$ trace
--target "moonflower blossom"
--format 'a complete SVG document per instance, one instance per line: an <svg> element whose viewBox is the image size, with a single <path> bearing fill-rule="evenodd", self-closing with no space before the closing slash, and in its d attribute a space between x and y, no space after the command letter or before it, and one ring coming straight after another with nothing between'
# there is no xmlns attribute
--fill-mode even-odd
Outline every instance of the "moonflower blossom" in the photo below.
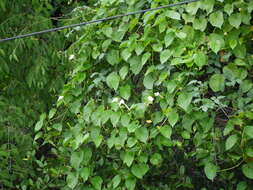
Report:
<svg viewBox="0 0 253 190"><path fill-rule="evenodd" d="M122 98L119 103L119 105L125 104L125 102Z"/></svg>
<svg viewBox="0 0 253 190"><path fill-rule="evenodd" d="M156 96L156 97L161 95L159 94L161 93L157 92L153 94Z"/></svg>
<svg viewBox="0 0 253 190"><path fill-rule="evenodd" d="M155 99L151 96L148 96L148 100L151 102L155 101L153 100Z"/></svg>
<svg viewBox="0 0 253 190"><path fill-rule="evenodd" d="M61 100L65 97L63 96L59 96L58 99L59 102Z"/></svg>
<svg viewBox="0 0 253 190"><path fill-rule="evenodd" d="M119 98L115 97L114 99L113 97L112 103L120 101L119 100Z"/></svg>
<svg viewBox="0 0 253 190"><path fill-rule="evenodd" d="M74 53L73 55L72 53L69 57L69 60L73 60L75 57Z"/></svg>

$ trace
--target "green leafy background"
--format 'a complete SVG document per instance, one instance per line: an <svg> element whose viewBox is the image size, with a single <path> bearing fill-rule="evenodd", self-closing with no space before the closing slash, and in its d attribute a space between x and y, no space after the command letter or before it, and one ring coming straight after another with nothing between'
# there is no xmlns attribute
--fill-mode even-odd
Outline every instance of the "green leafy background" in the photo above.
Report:
<svg viewBox="0 0 253 190"><path fill-rule="evenodd" d="M244 190L252 188L253 172L253 110L252 67L253 63L252 22L253 1L241 0L204 0L194 3L168 9L164 9L102 23L90 25L65 32L62 36L48 35L62 38L71 45L61 47L53 48L55 53L60 53L59 62L51 60L47 65L56 65L50 71L61 69L61 75L52 74L48 78L44 73L42 78L33 71L28 81L47 79L43 92L50 94L51 98L44 97L46 102L51 101L45 109L41 107L31 126L34 150L38 149L38 143L46 144L50 149L38 158L33 157L32 161L38 165L31 169L38 170L33 176L40 176L41 181L31 182L34 177L26 177L23 183L24 188L35 189L39 187L56 188L65 190L74 189L100 190L113 189L121 190L182 189L231 189ZM96 19L137 10L178 2L173 0L139 0L122 1L110 0L101 0L91 5L91 13L79 12L82 19ZM58 83L57 75L64 81L52 94L48 85ZM42 64L31 62L35 67ZM3 48L3 52L8 56L8 51ZM45 56L46 61L50 61L50 56ZM14 186L5 180L5 185ZM2 82L3 87L10 85ZM32 50L26 50L29 56ZM71 15L73 19L79 15ZM29 103L34 104L30 97ZM71 23L75 21L71 20L65 23ZM18 62L20 55L16 55Z"/></svg>

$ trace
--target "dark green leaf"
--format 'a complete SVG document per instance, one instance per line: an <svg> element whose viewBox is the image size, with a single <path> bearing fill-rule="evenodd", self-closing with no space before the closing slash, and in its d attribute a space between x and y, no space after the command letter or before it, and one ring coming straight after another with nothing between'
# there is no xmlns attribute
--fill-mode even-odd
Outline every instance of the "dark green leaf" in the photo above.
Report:
<svg viewBox="0 0 253 190"><path fill-rule="evenodd" d="M150 167L146 164L135 164L131 167L131 171L137 178L142 179L144 175L148 172L149 168Z"/></svg>
<svg viewBox="0 0 253 190"><path fill-rule="evenodd" d="M109 75L108 76L106 79L106 82L109 87L114 89L116 91L119 85L120 78L116 72L113 72Z"/></svg>
<svg viewBox="0 0 253 190"><path fill-rule="evenodd" d="M137 139L144 143L146 143L148 139L149 135L149 133L147 129L148 128L142 127L141 127L136 130L135 131L135 135Z"/></svg>
<svg viewBox="0 0 253 190"><path fill-rule="evenodd" d="M175 11L169 10L167 11L166 12L166 16L173 19L178 20L182 19L181 18L179 13Z"/></svg>
<svg viewBox="0 0 253 190"><path fill-rule="evenodd" d="M210 23L214 26L220 28L222 27L220 26L222 26L224 22L223 13L221 11L217 11L213 13L212 13L209 18Z"/></svg>
<svg viewBox="0 0 253 190"><path fill-rule="evenodd" d="M185 92L181 92L179 96L178 97L177 101L178 105L186 111L187 111L188 108L192 100L192 94L190 93Z"/></svg>
<svg viewBox="0 0 253 190"><path fill-rule="evenodd" d="M245 127L244 131L246 135L247 135L251 138L253 139L253 126L245 126Z"/></svg>
<svg viewBox="0 0 253 190"><path fill-rule="evenodd" d="M96 190L101 190L102 185L103 181L101 177L100 176L96 176L92 178L91 179L90 181L93 186Z"/></svg>
<svg viewBox="0 0 253 190"><path fill-rule="evenodd" d="M161 134L165 137L169 139L170 139L172 132L172 130L170 126L166 125L165 126L161 126L160 131Z"/></svg>
<svg viewBox="0 0 253 190"><path fill-rule="evenodd" d="M209 83L209 85L211 89L215 92L222 91L224 90L225 83L225 79L223 75L219 74L215 74L210 78Z"/></svg>
<svg viewBox="0 0 253 190"><path fill-rule="evenodd" d="M236 143L238 140L238 139L237 135L232 135L228 137L225 143L225 149L228 150L232 148L233 148L233 147Z"/></svg>
<svg viewBox="0 0 253 190"><path fill-rule="evenodd" d="M162 64L166 62L172 55L172 51L168 49L164 50L163 50L160 55L160 61Z"/></svg>
<svg viewBox="0 0 253 190"><path fill-rule="evenodd" d="M239 27L242 21L242 17L240 13L235 13L237 14L232 14L229 18L229 23L236 28L240 28Z"/></svg>
<svg viewBox="0 0 253 190"><path fill-rule="evenodd" d="M109 64L114 65L118 64L120 61L119 55L119 51L117 50L110 50L107 55L106 57L106 61L107 60Z"/></svg>
<svg viewBox="0 0 253 190"><path fill-rule="evenodd" d="M217 166L212 163L207 163L204 168L205 173L208 179L213 180L216 176L217 170Z"/></svg>
<svg viewBox="0 0 253 190"><path fill-rule="evenodd" d="M121 179L120 175L117 175L112 179L113 185L114 190L117 186L118 188L119 183L120 185Z"/></svg>
<svg viewBox="0 0 253 190"><path fill-rule="evenodd" d="M75 173L69 173L67 176L66 180L68 187L71 187L69 188L74 189L78 182L78 178L79 176Z"/></svg>
<svg viewBox="0 0 253 190"><path fill-rule="evenodd" d="M253 169L253 162L249 162L251 163L244 164L242 167L242 171L245 176L250 179L253 179L253 171L252 173Z"/></svg>

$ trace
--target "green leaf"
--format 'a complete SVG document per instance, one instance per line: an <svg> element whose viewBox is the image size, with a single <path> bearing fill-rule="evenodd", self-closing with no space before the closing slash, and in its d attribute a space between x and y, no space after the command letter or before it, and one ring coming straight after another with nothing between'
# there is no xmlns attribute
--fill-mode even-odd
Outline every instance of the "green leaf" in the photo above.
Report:
<svg viewBox="0 0 253 190"><path fill-rule="evenodd" d="M161 134L165 137L169 139L170 139L172 132L172 130L170 126L168 125L164 125L166 126L161 126L160 131Z"/></svg>
<svg viewBox="0 0 253 190"><path fill-rule="evenodd" d="M125 185L128 190L134 190L135 188L136 183L136 179L134 178L128 178L127 180L126 178Z"/></svg>
<svg viewBox="0 0 253 190"><path fill-rule="evenodd" d="M66 180L68 187L71 187L69 188L74 189L78 182L78 176L79 178L78 174L74 173L69 173L67 176Z"/></svg>
<svg viewBox="0 0 253 190"><path fill-rule="evenodd" d="M201 68L202 67L207 64L208 56L202 52L197 52L199 53L194 54L194 61L197 66Z"/></svg>
<svg viewBox="0 0 253 190"><path fill-rule="evenodd" d="M88 178L90 175L90 168L86 167L84 169L83 167L80 171L80 175L82 178L84 182L88 180Z"/></svg>
<svg viewBox="0 0 253 190"><path fill-rule="evenodd" d="M200 7L201 4L198 2L195 2L187 4L186 9L186 11L192 15L196 15L197 12Z"/></svg>
<svg viewBox="0 0 253 190"><path fill-rule="evenodd" d="M139 43L138 43L135 49L135 51L137 55L142 55L140 54L144 51L145 47L143 44Z"/></svg>
<svg viewBox="0 0 253 190"><path fill-rule="evenodd" d="M134 153L129 151L125 153L123 158L123 162L129 167L131 166L134 159Z"/></svg>
<svg viewBox="0 0 253 190"><path fill-rule="evenodd" d="M253 9L253 2L251 0L248 5L248 13L251 13Z"/></svg>
<svg viewBox="0 0 253 190"><path fill-rule="evenodd" d="M163 64L164 63L172 56L173 52L171 50L167 49L165 50L163 50L160 55L160 62Z"/></svg>
<svg viewBox="0 0 253 190"><path fill-rule="evenodd" d="M146 52L142 57L141 61L141 65L144 66L145 64L151 56L152 55L148 52Z"/></svg>
<svg viewBox="0 0 253 190"><path fill-rule="evenodd" d="M137 142L137 139L133 137L129 137L131 138L128 138L127 142L127 146L130 148L134 146Z"/></svg>
<svg viewBox="0 0 253 190"><path fill-rule="evenodd" d="M209 85L211 89L215 92L222 91L224 90L225 82L225 77L223 75L219 74L216 74L212 75L212 76L209 81Z"/></svg>
<svg viewBox="0 0 253 190"><path fill-rule="evenodd" d="M152 73L149 74L144 77L143 83L145 87L145 88L149 89L153 89L153 87L155 80Z"/></svg>
<svg viewBox="0 0 253 190"><path fill-rule="evenodd" d="M230 19L228 19L230 24L236 28L240 28L239 27L242 21L242 17L240 13L235 13L237 14L233 14L228 18Z"/></svg>
<svg viewBox="0 0 253 190"><path fill-rule="evenodd" d="M129 60L130 66L131 71L136 75L142 70L143 64L140 64L141 60L142 59L138 56L133 56L135 57L131 57Z"/></svg>
<svg viewBox="0 0 253 190"><path fill-rule="evenodd" d="M253 148L248 148L250 147L246 148L245 152L248 157L253 157Z"/></svg>
<svg viewBox="0 0 253 190"><path fill-rule="evenodd" d="M120 96L124 98L126 100L128 100L130 98L131 94L131 87L129 85L125 85L125 86L120 87Z"/></svg>
<svg viewBox="0 0 253 190"><path fill-rule="evenodd" d="M92 157L92 150L90 148L86 147L84 149L83 147L83 152L84 154L83 159L83 163L86 165L88 165L89 162Z"/></svg>
<svg viewBox="0 0 253 190"><path fill-rule="evenodd" d="M209 38L209 44L210 48L214 51L212 52L218 53L218 51L220 51L223 47L224 49L225 43L223 36L215 33L214 33L210 35Z"/></svg>
<svg viewBox="0 0 253 190"><path fill-rule="evenodd" d="M176 31L176 36L180 39L182 40L186 38L187 36L187 34L186 33L182 31L178 31L177 33Z"/></svg>
<svg viewBox="0 0 253 190"><path fill-rule="evenodd" d="M116 91L119 85L120 78L116 72L113 72L107 76L106 81L107 85L111 88L112 88Z"/></svg>
<svg viewBox="0 0 253 190"><path fill-rule="evenodd" d="M103 27L102 30L103 33L106 37L111 38L112 36L113 31L112 27L111 27L107 25Z"/></svg>
<svg viewBox="0 0 253 190"><path fill-rule="evenodd" d="M146 143L148 139L149 135L149 133L147 129L148 128L142 127L141 127L136 130L135 131L135 135L137 139L144 143Z"/></svg>
<svg viewBox="0 0 253 190"><path fill-rule="evenodd" d="M178 105L186 111L187 111L188 108L192 100L192 94L190 93L185 92L181 92L179 96L178 97L177 101Z"/></svg>
<svg viewBox="0 0 253 190"><path fill-rule="evenodd" d="M161 52L163 49L163 45L161 43L157 43L157 44L152 45L153 50L156 52Z"/></svg>
<svg viewBox="0 0 253 190"><path fill-rule="evenodd" d="M120 61L119 55L119 51L117 50L110 50L107 55L106 58L107 62L112 65L115 65L119 63Z"/></svg>
<svg viewBox="0 0 253 190"><path fill-rule="evenodd" d="M90 181L93 186L96 190L101 190L102 185L103 181L101 177L100 176L96 176L92 178L91 179Z"/></svg>
<svg viewBox="0 0 253 190"><path fill-rule="evenodd" d="M185 139L190 139L191 137L189 132L187 131L183 131L181 134L181 136Z"/></svg>
<svg viewBox="0 0 253 190"><path fill-rule="evenodd" d="M103 138L103 136L102 135L98 135L94 138L93 139L94 144L95 143L97 149L99 147L102 142Z"/></svg>
<svg viewBox="0 0 253 190"><path fill-rule="evenodd" d="M162 156L160 154L156 153L152 155L150 161L153 165L159 165L162 161Z"/></svg>
<svg viewBox="0 0 253 190"><path fill-rule="evenodd" d="M237 41L232 39L233 40L229 40L229 45L233 50L237 45Z"/></svg>
<svg viewBox="0 0 253 190"><path fill-rule="evenodd" d="M130 133L135 132L135 131L138 127L139 126L135 123L134 122L130 123L127 127L127 128Z"/></svg>
<svg viewBox="0 0 253 190"><path fill-rule="evenodd" d="M171 81L168 81L167 85L167 89L168 93L173 93L177 86L177 83L173 80L169 80Z"/></svg>
<svg viewBox="0 0 253 190"><path fill-rule="evenodd" d="M224 11L229 15L231 15L233 12L233 4L229 3L227 3L224 7Z"/></svg>
<svg viewBox="0 0 253 190"><path fill-rule="evenodd" d="M204 17L200 17L199 19L197 18L194 19L193 23L193 27L194 29L202 31L202 32L205 31L205 30L207 26L207 19Z"/></svg>
<svg viewBox="0 0 253 190"><path fill-rule="evenodd" d="M228 137L225 143L225 147L226 151L230 149L235 145L238 140L238 139L237 135L232 135Z"/></svg>
<svg viewBox="0 0 253 190"><path fill-rule="evenodd" d="M174 126L177 122L179 118L179 117L178 113L174 110L173 110L169 112L168 115L168 120L171 126L174 127Z"/></svg>
<svg viewBox="0 0 253 190"><path fill-rule="evenodd" d="M70 104L70 110L71 112L76 114L80 112L81 102L78 100Z"/></svg>
<svg viewBox="0 0 253 190"><path fill-rule="evenodd" d="M239 58L244 59L246 55L247 50L245 46L245 44L239 44L238 42L238 44L233 51L233 52L237 58Z"/></svg>
<svg viewBox="0 0 253 190"><path fill-rule="evenodd" d="M166 11L166 16L173 19L177 20L181 20L181 17L179 13L175 11L171 10L167 10L169 11Z"/></svg>
<svg viewBox="0 0 253 190"><path fill-rule="evenodd" d="M216 176L217 170L217 166L212 163L207 163L204 168L204 171L208 179L213 180Z"/></svg>
<svg viewBox="0 0 253 190"><path fill-rule="evenodd" d="M245 176L250 179L253 179L253 171L252 173L253 169L253 162L249 162L251 163L244 164L242 167L242 171Z"/></svg>
<svg viewBox="0 0 253 190"><path fill-rule="evenodd" d="M175 38L175 34L171 32L170 32L166 34L164 39L165 45L166 48L171 45Z"/></svg>
<svg viewBox="0 0 253 190"><path fill-rule="evenodd" d="M82 151L80 152L72 152L70 162L72 167L75 167L73 168L78 169L80 165L80 164L83 160L83 155L84 155Z"/></svg>
<svg viewBox="0 0 253 190"><path fill-rule="evenodd" d="M247 183L245 181L241 181L240 184L239 182L236 188L236 190L247 190Z"/></svg>
<svg viewBox="0 0 253 190"><path fill-rule="evenodd" d="M111 112L110 118L111 122L114 127L116 126L120 119L121 113L119 112Z"/></svg>
<svg viewBox="0 0 253 190"><path fill-rule="evenodd" d="M245 135L246 134L251 138L253 139L253 126L245 126L245 130L244 128Z"/></svg>
<svg viewBox="0 0 253 190"><path fill-rule="evenodd" d="M122 126L127 127L129 125L130 121L130 116L127 114L123 114L121 118L121 122Z"/></svg>
<svg viewBox="0 0 253 190"><path fill-rule="evenodd" d="M222 11L217 11L213 13L212 13L209 18L210 23L214 26L220 28L221 28L222 24L223 26L224 20Z"/></svg>
<svg viewBox="0 0 253 190"><path fill-rule="evenodd" d="M131 167L131 171L137 178L142 179L144 175L148 172L149 168L150 167L146 164L135 164Z"/></svg>
<svg viewBox="0 0 253 190"><path fill-rule="evenodd" d="M211 13L213 10L213 8L215 4L215 0L204 0L201 4L201 8L204 10L206 10L207 14Z"/></svg>
<svg viewBox="0 0 253 190"><path fill-rule="evenodd" d="M120 69L119 74L122 80L124 80L128 73L129 69L127 66L124 66Z"/></svg>
<svg viewBox="0 0 253 190"><path fill-rule="evenodd" d="M117 186L118 188L119 183L120 185L121 179L120 175L116 175L112 180L113 184L113 188L114 190Z"/></svg>
<svg viewBox="0 0 253 190"><path fill-rule="evenodd" d="M62 131L62 124L58 123L55 124L51 127L59 131Z"/></svg>
<svg viewBox="0 0 253 190"><path fill-rule="evenodd" d="M121 42L124 37L124 36L126 32L127 31L122 31L118 30L118 31L112 33L112 40L116 41L117 42Z"/></svg>
<svg viewBox="0 0 253 190"><path fill-rule="evenodd" d="M130 48L125 48L127 49L124 49L121 53L122 58L126 61L130 58L131 54L130 50L128 49Z"/></svg>
<svg viewBox="0 0 253 190"><path fill-rule="evenodd" d="M48 118L50 119L53 118L53 117L55 114L57 110L54 108L50 110Z"/></svg>
<svg viewBox="0 0 253 190"><path fill-rule="evenodd" d="M39 131L42 127L43 125L43 120L40 120L36 123L35 128L35 132Z"/></svg>

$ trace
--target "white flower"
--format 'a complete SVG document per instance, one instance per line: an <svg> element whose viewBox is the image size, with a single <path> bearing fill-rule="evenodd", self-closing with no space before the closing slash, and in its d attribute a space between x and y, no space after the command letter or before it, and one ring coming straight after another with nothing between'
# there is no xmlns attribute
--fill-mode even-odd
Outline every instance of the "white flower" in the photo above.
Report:
<svg viewBox="0 0 253 190"><path fill-rule="evenodd" d="M119 98L115 97L114 99L113 97L112 103L120 101L119 100Z"/></svg>
<svg viewBox="0 0 253 190"><path fill-rule="evenodd" d="M125 104L125 102L122 98L119 103L119 105Z"/></svg>
<svg viewBox="0 0 253 190"><path fill-rule="evenodd" d="M58 99L59 102L61 100L65 97L63 96L59 96Z"/></svg>
<svg viewBox="0 0 253 190"><path fill-rule="evenodd" d="M156 97L161 95L159 94L161 93L157 92L153 94L156 96Z"/></svg>
<svg viewBox="0 0 253 190"><path fill-rule="evenodd" d="M148 96L148 100L151 102L155 101L153 100L155 99L151 96Z"/></svg>
<svg viewBox="0 0 253 190"><path fill-rule="evenodd" d="M74 53L73 55L72 53L69 57L69 60L73 60L75 57Z"/></svg>

